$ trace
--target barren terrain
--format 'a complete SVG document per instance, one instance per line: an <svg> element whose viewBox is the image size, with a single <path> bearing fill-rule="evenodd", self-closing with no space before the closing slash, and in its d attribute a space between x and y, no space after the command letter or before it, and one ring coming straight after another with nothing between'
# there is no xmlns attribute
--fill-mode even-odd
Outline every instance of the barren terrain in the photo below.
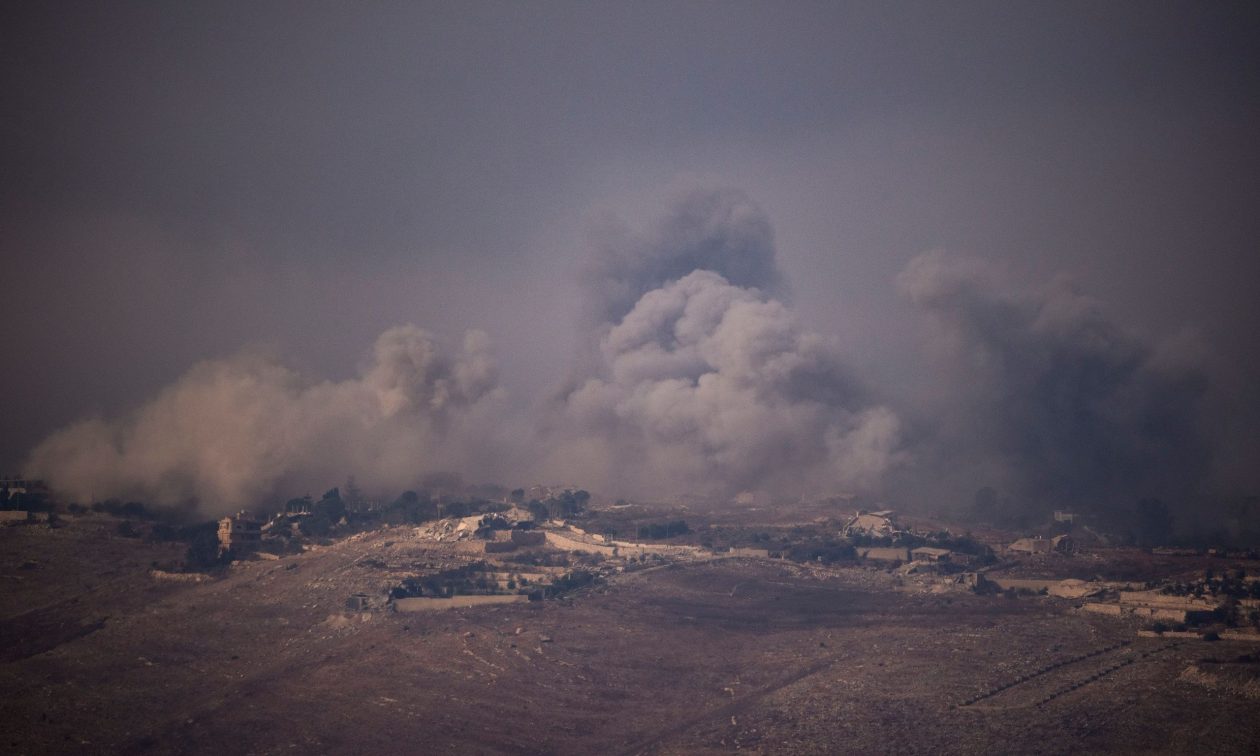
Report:
<svg viewBox="0 0 1260 756"><path fill-rule="evenodd" d="M175 547L119 537L110 518L81 517L64 528L0 528L0 744L10 753L698 753L740 750L765 753L1184 752L1253 753L1260 749L1260 702L1187 679L1186 668L1210 656L1225 658L1253 651L1255 644L1138 638L1131 624L1078 612L1071 601L940 591L879 569L805 567L776 560L722 559L679 563L622 575L558 600L414 613L346 611L349 594L383 590L380 562L435 564L457 557L460 545L415 541L412 528L388 528L283 559L237 563L220 578L191 583L153 578L151 563L172 558Z"/></svg>

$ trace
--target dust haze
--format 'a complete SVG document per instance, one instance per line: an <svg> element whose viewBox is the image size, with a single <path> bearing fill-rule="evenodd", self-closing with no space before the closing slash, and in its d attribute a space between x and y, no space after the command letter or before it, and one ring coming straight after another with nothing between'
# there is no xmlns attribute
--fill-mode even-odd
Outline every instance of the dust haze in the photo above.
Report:
<svg viewBox="0 0 1260 756"><path fill-rule="evenodd" d="M400 490L435 472L452 471L471 478L495 473L525 480L575 480L613 496L665 497L682 494L728 497L744 491L771 492L782 499L842 494L969 497L981 486L995 486L1025 508L1067 506L1102 511L1154 495L1182 501L1201 492L1212 467L1213 445L1202 410L1212 382L1198 366L1206 347L1181 334L1150 345L1108 317L1102 304L1062 277L1020 286L998 274L981 258L937 249L914 258L884 287L914 305L921 318L920 369L933 376L933 389L901 408L850 365L835 339L806 328L784 299L790 283L777 265L772 221L750 196L737 188L670 187L663 215L637 230L604 216L588 235L586 258L577 275L586 303L574 327L580 336L567 364L557 367L552 396L508 398L489 335L471 330L457 349L442 345L416 325L394 327L380 335L359 378L335 382L301 374L269 357L250 353L197 364L159 395L122 417L86 419L53 434L33 450L27 468L79 498L138 497L167 503L197 501L217 513L252 499L274 500L288 491L331 486L351 474L371 490ZM505 411L509 401L530 408L522 414Z"/></svg>
<svg viewBox="0 0 1260 756"><path fill-rule="evenodd" d="M368 486L402 488L438 469L467 469L467 462L488 448L493 408L497 400L497 370L486 334L471 330L456 349L440 347L428 333L414 326L399 326L380 334L360 378L338 382L314 381L259 353L197 363L179 380L133 412L120 418L83 420L51 436L34 449L27 467L68 495L87 502L116 497L175 504L190 502L202 504L209 514L224 512L247 501L269 501L284 492L343 477L342 469L356 470Z"/></svg>
<svg viewBox="0 0 1260 756"><path fill-rule="evenodd" d="M9 474L41 475L74 498L142 497L164 505L196 500L210 513L324 489L350 476L388 497L436 471L459 473L469 481L574 483L613 498L762 493L783 501L845 493L928 510L965 507L986 486L1020 509L1128 507L1151 495L1192 510L1200 498L1255 495L1260 357L1249 325L1260 319L1255 292L1259 161L1255 12L1237 5L903 8L871 4L667 8L599 4L538 9L392 6L367 15L321 6L296 21L280 8L17 5L5 10L3 85L14 107L4 126L0 242L8 272L0 330L6 356L0 462Z"/></svg>

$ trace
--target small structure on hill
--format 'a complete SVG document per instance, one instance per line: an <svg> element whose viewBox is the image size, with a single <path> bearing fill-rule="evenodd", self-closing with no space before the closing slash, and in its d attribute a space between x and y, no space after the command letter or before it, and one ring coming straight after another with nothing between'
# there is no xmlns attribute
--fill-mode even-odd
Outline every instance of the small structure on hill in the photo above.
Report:
<svg viewBox="0 0 1260 756"><path fill-rule="evenodd" d="M219 548L221 554L231 550L238 552L254 550L261 543L261 537L262 523L253 518L249 512L242 510L236 514L222 518L219 522L218 532Z"/></svg>
<svg viewBox="0 0 1260 756"><path fill-rule="evenodd" d="M890 537L902 532L895 520L895 512L890 509L873 512L860 511L854 514L842 528L842 535L849 536Z"/></svg>
<svg viewBox="0 0 1260 756"><path fill-rule="evenodd" d="M1068 536L1062 535L1048 539L1037 537L1019 539L1008 546L1007 550L1012 553L1034 555L1055 553L1068 554L1073 550L1073 542Z"/></svg>
<svg viewBox="0 0 1260 756"><path fill-rule="evenodd" d="M1210 620L1223 603L1220 599L1213 597L1180 596L1161 593L1157 591L1146 590L1144 591L1120 591L1118 603L1089 602L1081 607L1084 611L1115 616L1131 616L1155 620L1165 620L1177 622L1201 622Z"/></svg>
<svg viewBox="0 0 1260 756"><path fill-rule="evenodd" d="M942 562L946 562L950 561L952 552L947 549L928 547L920 547L912 550L911 554L913 561Z"/></svg>
<svg viewBox="0 0 1260 756"><path fill-rule="evenodd" d="M42 509L51 497L51 493L44 481L22 478L18 476L0 476L0 510L13 510Z"/></svg>
<svg viewBox="0 0 1260 756"><path fill-rule="evenodd" d="M360 592L353 594L347 599L346 606L349 611L355 611L360 612L372 610L377 602L374 601L372 597L365 593Z"/></svg>

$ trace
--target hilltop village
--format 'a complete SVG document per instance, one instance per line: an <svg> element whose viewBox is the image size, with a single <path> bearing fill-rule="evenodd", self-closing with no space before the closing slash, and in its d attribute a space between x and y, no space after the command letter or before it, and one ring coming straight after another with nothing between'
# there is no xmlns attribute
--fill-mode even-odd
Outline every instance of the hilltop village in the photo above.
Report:
<svg viewBox="0 0 1260 756"><path fill-rule="evenodd" d="M782 508L753 497L718 504L693 499L669 505L600 500L575 486L408 493L387 504L368 500L350 486L290 500L270 516L239 512L212 522L171 523L136 503L52 506L30 481L0 531L3 622L0 626L0 736L32 753L105 750L210 751L229 741L246 751L408 752L416 738L455 751L677 753L735 750L782 751L799 736L804 752L1006 747L1029 751L1081 744L1100 749L1154 750L1211 711L1223 724L1209 733L1221 752L1248 752L1260 739L1255 726L1237 727L1260 702L1260 564L1251 551L1123 545L1091 519L1063 510L1022 531L955 525L838 496ZM280 733L268 723L296 717L301 726ZM891 716L897 727L873 726Z"/></svg>
<svg viewBox="0 0 1260 756"><path fill-rule="evenodd" d="M684 520L638 525L633 532L645 540L618 538L614 529L600 533L584 527L586 492L570 488L534 488L528 506L522 506L523 496L483 505L489 513L441 518L411 530L406 541L362 532L348 538L373 544L366 563L381 571L375 588L358 591L347 599L348 610L423 611L550 598L634 571L722 559L786 560L805 565L883 570L925 591L969 590L976 593L1058 598L1077 602L1077 610L1150 622L1138 632L1175 637L1226 637L1260 642L1260 574L1248 577L1245 565L1256 559L1253 552L1204 553L1209 565L1198 571L1200 553L1190 549L1154 548L1150 557L1186 562L1187 570L1166 575L1154 571L1147 579L1078 578L1084 566L1118 556L1132 558L1135 554L1110 548L1087 528L1080 529L1094 544L1080 547L1071 534L1075 514L1055 512L1058 535L1009 538L991 532L984 541L971 534L904 526L894 510L860 511L773 539L767 533L696 533ZM298 505L264 523L243 512L219 520L219 553L239 559L279 559L301 533L303 519L312 516L311 506ZM419 570L408 558L407 540L445 556Z"/></svg>
<svg viewBox="0 0 1260 756"><path fill-rule="evenodd" d="M573 486L537 486L505 492L494 499L474 492L430 495L407 492L389 505L363 498L350 481L348 497L334 488L318 499L308 496L289 500L281 511L264 518L243 510L210 524L172 528L135 503L106 502L89 509L72 506L59 519L42 482L5 478L5 492L12 502L37 502L36 511L5 510L5 524L68 526L77 518L103 514L119 521L117 531L128 538L190 542L183 559L155 565L150 574L159 581L209 580L223 571L250 569L249 564L291 560L310 551L352 547L362 551L355 580L344 580L346 612L411 612L552 599L635 572L724 560L778 561L812 568L874 570L895 576L897 588L932 592L967 591L982 595L1055 599L1072 602L1072 609L1142 624L1136 632L1172 637L1221 638L1260 641L1260 563L1250 550L1118 547L1073 512L1057 511L1038 533L1024 536L994 529L958 532L934 521L901 517L890 509L844 511L845 498L827 502L827 516L776 527L720 523L721 513L691 504L703 524L668 518L677 510L621 501L592 508L590 493ZM746 497L736 501L757 512L756 500Z"/></svg>

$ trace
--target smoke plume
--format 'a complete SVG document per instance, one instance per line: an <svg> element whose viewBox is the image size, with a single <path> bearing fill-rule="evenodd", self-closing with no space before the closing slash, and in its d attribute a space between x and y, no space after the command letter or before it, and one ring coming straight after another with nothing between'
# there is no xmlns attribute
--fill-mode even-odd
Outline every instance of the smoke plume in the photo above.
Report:
<svg viewBox="0 0 1260 756"><path fill-rule="evenodd" d="M781 276L775 266L772 229L763 212L739 191L693 191L681 196L654 232L639 237L623 229L597 248L587 279L598 317L590 326L597 354L587 375L571 382L560 401L552 469L574 469L614 490L656 494L684 492L724 494L753 489L795 494L872 487L897 458L898 420L892 411L872 403L844 370L826 339L804 331L786 307L760 288L780 286Z"/></svg>
<svg viewBox="0 0 1260 756"><path fill-rule="evenodd" d="M934 480L952 479L962 486L994 485L1026 506L1057 506L1101 510L1114 506L1130 507L1141 496L1173 498L1193 494L1207 473L1212 453L1197 420L1208 381L1197 365L1197 345L1187 338L1152 346L1107 320L1098 304L1061 280L1037 291L1017 291L994 281L978 260L931 251L913 260L898 276L898 286L933 322L940 393L930 410L936 422L936 438L918 451L924 471L947 471Z"/></svg>
<svg viewBox="0 0 1260 756"><path fill-rule="evenodd" d="M595 322L613 324L623 318L643 295L699 269L718 273L736 287L754 287L774 293L783 281L776 265L773 228L764 212L744 192L734 189L689 188L675 196L663 219L648 234L637 234L615 220L608 220L595 236L583 275Z"/></svg>
<svg viewBox="0 0 1260 756"><path fill-rule="evenodd" d="M334 485L352 471L367 485L403 487L423 473L465 463L497 395L497 371L485 333L469 331L458 353L445 355L428 333L411 325L388 329L376 341L369 364L357 379L312 383L272 359L251 353L200 363L130 416L117 420L87 419L50 436L33 451L27 469L50 480L56 488L83 501L118 496L163 503L198 500L210 513L248 505L261 498L312 490L312 486Z"/></svg>

